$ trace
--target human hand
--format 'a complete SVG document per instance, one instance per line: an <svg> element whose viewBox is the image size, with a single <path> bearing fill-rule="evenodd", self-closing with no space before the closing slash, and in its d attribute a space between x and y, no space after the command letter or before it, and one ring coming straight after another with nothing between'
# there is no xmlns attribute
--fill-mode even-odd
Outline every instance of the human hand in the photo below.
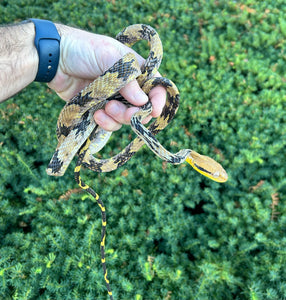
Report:
<svg viewBox="0 0 286 300"><path fill-rule="evenodd" d="M61 36L61 55L57 73L53 80L49 83L49 87L55 90L60 97L65 100L69 100L86 86L110 67L127 53L132 51L135 55L140 65L143 65L145 60L130 48L124 45L115 39L107 36L92 33L62 25L56 25ZM139 109L135 106L142 106L148 101L148 97L141 89L135 79L120 90L120 94L135 107L128 108L120 102L115 100L108 102L104 109L99 110L95 112L94 117L96 123L106 130L111 131L117 130L124 124L129 124L132 115ZM153 106L153 110L151 115L142 122L146 123L153 117L159 117L165 104L166 96L166 92L163 87L157 86L150 91L149 98ZM159 72L156 76L160 76Z"/></svg>

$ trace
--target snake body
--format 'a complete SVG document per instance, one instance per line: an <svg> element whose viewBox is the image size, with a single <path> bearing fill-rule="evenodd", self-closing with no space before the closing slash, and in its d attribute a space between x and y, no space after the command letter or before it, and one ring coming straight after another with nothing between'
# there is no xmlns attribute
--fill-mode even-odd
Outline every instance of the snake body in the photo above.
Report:
<svg viewBox="0 0 286 300"><path fill-rule="evenodd" d="M139 40L147 40L150 46L149 55L141 69L134 55L129 53L123 57L110 68L74 97L65 105L59 116L57 124L57 131L58 145L48 166L47 173L53 176L62 176L76 154L78 159L75 169L75 178L80 187L90 193L96 200L101 210L102 216L101 257L105 280L110 299L113 299L107 275L104 250L106 233L106 214L104 205L97 193L82 181L80 174L81 167L83 166L97 172L108 172L116 169L124 164L145 144L160 158L172 164L179 164L185 161L192 165L194 169L206 176L218 182L223 182L227 180L227 175L224 169L219 164L209 157L201 155L190 149L184 149L175 154L169 153L154 136L167 126L173 118L178 108L180 98L178 89L172 81L166 78L154 77L161 63L163 52L161 41L156 31L148 25L138 24L127 27L115 37L121 42L130 47ZM158 85L165 86L167 93L166 104L160 116L147 128L142 125L141 120L152 112L152 106L150 101L131 117L131 127L137 136L131 143L115 156L107 159L98 159L92 155L99 151L107 142L111 134L98 126L92 117L95 111L105 106L108 101L115 99L129 105L126 100L121 97L119 90L131 81L136 79L144 92L148 94L152 88Z"/></svg>

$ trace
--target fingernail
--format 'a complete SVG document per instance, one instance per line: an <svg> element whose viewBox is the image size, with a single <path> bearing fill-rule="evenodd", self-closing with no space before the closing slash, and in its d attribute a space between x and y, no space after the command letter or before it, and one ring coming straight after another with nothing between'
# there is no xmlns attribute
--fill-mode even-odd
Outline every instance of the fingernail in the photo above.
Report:
<svg viewBox="0 0 286 300"><path fill-rule="evenodd" d="M134 96L134 100L136 103L137 104L133 103L136 105L142 105L148 102L148 97L142 90L138 90L135 94Z"/></svg>

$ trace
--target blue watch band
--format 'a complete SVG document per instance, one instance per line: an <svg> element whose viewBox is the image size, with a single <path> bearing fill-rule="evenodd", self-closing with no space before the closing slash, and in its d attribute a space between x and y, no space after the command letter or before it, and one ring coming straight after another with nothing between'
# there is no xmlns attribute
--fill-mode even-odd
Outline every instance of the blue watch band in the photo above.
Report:
<svg viewBox="0 0 286 300"><path fill-rule="evenodd" d="M38 71L36 76L35 81L44 82L50 82L54 77L57 71L60 55L60 36L55 25L51 21L36 19L29 19L34 23L35 27L35 40L34 42L39 56L39 60Z"/></svg>

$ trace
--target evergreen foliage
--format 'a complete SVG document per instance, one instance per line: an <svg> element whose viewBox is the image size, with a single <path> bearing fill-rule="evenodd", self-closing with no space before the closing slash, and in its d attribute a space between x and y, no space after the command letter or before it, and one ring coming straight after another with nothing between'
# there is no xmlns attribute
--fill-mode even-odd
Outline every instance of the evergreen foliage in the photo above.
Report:
<svg viewBox="0 0 286 300"><path fill-rule="evenodd" d="M286 299L286 214L286 159L286 79L285 75L286 47L286 6L283 0L254 1L176 0L95 1L47 0L1 0L0 5L1 24L10 23L34 17L56 21L114 37L125 26L136 23L146 23L157 29L164 47L164 56L160 72L176 83L181 93L181 104L175 120L157 137L167 148L174 152L181 148L191 148L222 163L230 177L226 184L218 184L203 177L186 165L174 166L165 164L146 148L142 149L130 162L114 172L100 175L86 170L82 172L83 179L99 193L107 208L107 222L106 259L112 288L115 299L149 300L154 299L176 300L267 299ZM31 299L108 299L101 267L99 247L101 225L100 210L87 194L79 191L73 177L73 164L63 178L53 178L46 175L45 169L57 144L55 130L57 118L64 103L43 84L34 83L20 93L0 106L0 246L0 299ZM101 152L103 157L114 155L134 137L129 127L124 126ZM136 49L141 53L147 53L148 46L140 42Z"/></svg>

